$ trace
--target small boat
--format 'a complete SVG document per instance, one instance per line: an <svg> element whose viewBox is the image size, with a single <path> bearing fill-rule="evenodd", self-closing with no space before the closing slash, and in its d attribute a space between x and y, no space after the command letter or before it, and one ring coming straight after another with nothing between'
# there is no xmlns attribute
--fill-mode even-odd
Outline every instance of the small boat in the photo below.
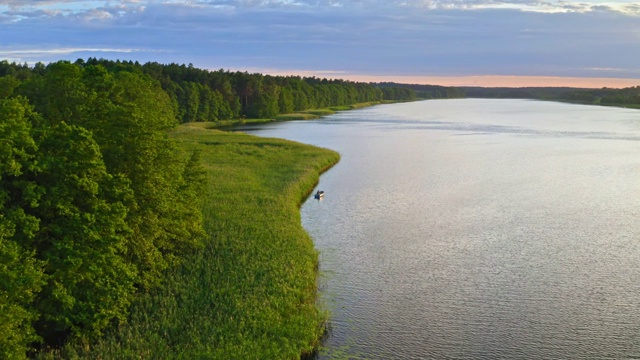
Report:
<svg viewBox="0 0 640 360"><path fill-rule="evenodd" d="M324 195L324 191L321 191L319 190L315 193L314 198L317 199L321 199Z"/></svg>

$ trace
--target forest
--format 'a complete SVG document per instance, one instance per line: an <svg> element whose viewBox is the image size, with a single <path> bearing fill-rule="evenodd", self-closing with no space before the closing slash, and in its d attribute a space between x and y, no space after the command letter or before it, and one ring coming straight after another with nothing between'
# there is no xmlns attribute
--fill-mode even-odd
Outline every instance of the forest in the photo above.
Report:
<svg viewBox="0 0 640 360"><path fill-rule="evenodd" d="M217 121L244 117L271 118L278 114L307 109L386 100L402 101L416 99L411 89L380 88L373 85L346 81L204 70L185 65L90 59L73 62L63 61L34 65L0 62L0 358L22 358L44 349L58 348L70 341L89 343L108 330L126 322L131 305L139 295L162 286L162 275L165 270L180 264L185 255L201 248L204 235L202 207L205 174L197 150L185 155L167 133L181 123Z"/></svg>
<svg viewBox="0 0 640 360"><path fill-rule="evenodd" d="M468 98L508 98L531 99L568 102L593 105L618 106L625 107L640 108L640 86L624 88L608 88L592 89L569 87L520 87L516 88L508 87L448 87L432 85L389 83L380 83L375 85L384 90L388 88L395 89L408 89L414 92L416 99Z"/></svg>
<svg viewBox="0 0 640 360"><path fill-rule="evenodd" d="M202 190L202 173L196 153L187 158L180 156L166 132L178 123L170 99L157 82L145 75L126 71L111 73L99 65L82 67L65 61L29 69L19 68L15 75L5 74L0 79L0 292L0 358L20 358L30 350L43 346L60 346L69 338L87 339L100 335L105 328L125 319L130 305L137 293L156 287L164 269L179 262L181 254L199 247L203 233L199 194Z"/></svg>
<svg viewBox="0 0 640 360"><path fill-rule="evenodd" d="M640 108L640 86L636 86L622 89L612 88L591 89L564 87L534 87L512 88L499 88L465 87L461 88L464 92L466 97L473 98L516 98L561 101L584 104L629 107L636 108Z"/></svg>
<svg viewBox="0 0 640 360"><path fill-rule="evenodd" d="M434 85L416 84L405 84L390 82L376 83L376 85L384 91L396 91L393 89L403 89L413 91L417 99L440 99L459 98L463 98L466 96L465 91L457 87L450 87Z"/></svg>
<svg viewBox="0 0 640 360"><path fill-rule="evenodd" d="M191 65L177 64L160 64L155 62L141 63L130 61L118 61L90 58L86 60L80 59L72 64L81 69L94 66L100 66L112 74L124 72L146 76L158 82L170 100L169 104L175 112L179 123L199 121L214 121L242 118L273 118L277 115L303 110L386 100L401 101L416 100L416 94L412 89L401 87L377 86L377 84L361 83L337 79L291 76L273 76L256 73L234 72L222 70L212 71L196 68ZM0 77L9 76L20 81L41 76L47 72L48 67L40 62L31 68L26 64L19 64L2 61L0 65Z"/></svg>

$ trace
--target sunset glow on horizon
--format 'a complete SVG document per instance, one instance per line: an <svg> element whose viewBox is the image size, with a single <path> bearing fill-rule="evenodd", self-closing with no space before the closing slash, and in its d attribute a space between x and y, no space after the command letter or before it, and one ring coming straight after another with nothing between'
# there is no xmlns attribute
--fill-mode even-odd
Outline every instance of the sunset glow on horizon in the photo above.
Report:
<svg viewBox="0 0 640 360"><path fill-rule="evenodd" d="M598 78L562 77L528 76L450 76L377 76L354 75L345 77L353 81L374 82L393 82L409 84L425 84L447 86L470 87L510 87L514 88L521 87L565 87L588 88L622 88L640 86L640 79Z"/></svg>
<svg viewBox="0 0 640 360"><path fill-rule="evenodd" d="M407 76L354 74L338 71L285 71L270 69L254 69L244 70L254 73L262 73L277 76L293 76L312 77L376 83L385 82L392 82L406 84L432 85L466 87L509 87L513 88L524 87L565 87L588 88L623 88L640 86L640 79L626 78L597 78L577 77L525 76L478 75L474 76ZM244 71L237 69L233 71Z"/></svg>

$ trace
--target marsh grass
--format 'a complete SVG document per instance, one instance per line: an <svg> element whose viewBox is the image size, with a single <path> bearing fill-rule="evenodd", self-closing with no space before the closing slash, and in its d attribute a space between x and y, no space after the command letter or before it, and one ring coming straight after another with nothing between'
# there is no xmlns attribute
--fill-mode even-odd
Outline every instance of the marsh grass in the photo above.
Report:
<svg viewBox="0 0 640 360"><path fill-rule="evenodd" d="M371 106L376 105L381 103L383 102L379 102L375 101L377 102L370 102L358 103L350 105L340 106L331 107L328 109L335 111L344 111L362 108Z"/></svg>
<svg viewBox="0 0 640 360"><path fill-rule="evenodd" d="M277 116L276 119L277 121L298 120L307 120L319 118L319 117L331 115L338 111L344 111L362 108L382 103L380 102L366 102L364 103L359 103L350 105L336 106L325 108L304 110L299 112L287 114L282 114Z"/></svg>
<svg viewBox="0 0 640 360"><path fill-rule="evenodd" d="M208 128L217 129L227 129L239 125L264 123L276 121L309 120L331 115L338 111L343 111L352 110L384 103L392 103L396 101L377 101L375 102L370 102L358 103L350 105L338 106L324 108L303 110L294 113L280 114L273 119L240 119L224 120L206 123Z"/></svg>
<svg viewBox="0 0 640 360"><path fill-rule="evenodd" d="M327 116L335 113L335 111L334 111L329 108L323 108L319 109L311 109L302 111L299 113L315 115L319 117L322 116Z"/></svg>
<svg viewBox="0 0 640 360"><path fill-rule="evenodd" d="M282 114L277 116L276 119L278 121L302 120L309 120L319 118L319 117L320 116L309 113L292 113L288 114Z"/></svg>
<svg viewBox="0 0 640 360"><path fill-rule="evenodd" d="M142 296L133 307L130 320L91 346L70 346L50 356L68 358L131 359L297 359L303 354L312 353L323 333L327 316L316 304L316 283L318 256L311 239L301 226L299 206L313 188L321 173L339 160L339 155L331 151L283 140L262 138L207 129L207 123L191 123L179 127L173 134L187 154L194 149L200 152L209 177L209 191L202 195L205 199L204 212L208 237L204 248L190 255L181 265L167 272L162 288Z"/></svg>

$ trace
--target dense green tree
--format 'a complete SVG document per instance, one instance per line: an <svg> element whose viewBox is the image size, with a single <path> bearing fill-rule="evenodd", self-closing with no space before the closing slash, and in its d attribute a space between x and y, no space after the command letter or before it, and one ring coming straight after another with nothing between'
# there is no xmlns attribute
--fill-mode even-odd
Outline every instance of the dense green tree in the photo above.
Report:
<svg viewBox="0 0 640 360"><path fill-rule="evenodd" d="M197 83L191 82L182 82L180 85L180 89L178 93L178 102L183 111L181 122L190 122L197 121L199 116L198 112L200 108L200 93L199 88Z"/></svg>
<svg viewBox="0 0 640 360"><path fill-rule="evenodd" d="M13 76L9 75L0 78L0 99L4 99L10 97L13 93L15 89L19 86L21 82Z"/></svg>
<svg viewBox="0 0 640 360"><path fill-rule="evenodd" d="M34 102L37 111L54 124L55 123L71 119L77 119L81 117L84 111L88 110L89 100L89 95L85 85L81 80L83 72L81 68L68 62L56 62L49 65L45 75L42 93L35 96L35 99L42 101Z"/></svg>
<svg viewBox="0 0 640 360"><path fill-rule="evenodd" d="M17 238L28 240L33 238L38 228L38 219L25 213L23 209L13 202L14 193L11 188L20 187L20 178L23 174L34 170L37 147L32 137L30 118L33 114L25 99L0 99L0 358L9 359L24 357L31 344L39 339L32 325L33 321L38 318L38 313L32 305L44 282L43 263L35 260L34 251L25 248Z"/></svg>
<svg viewBox="0 0 640 360"><path fill-rule="evenodd" d="M2 231L2 267L20 261L22 268L18 268L24 279L18 281L15 274L3 273L9 280L2 282L17 298L27 304L13 304L14 309L20 305L23 309L24 320L37 320L35 326L37 333L49 343L62 340L69 334L82 337L97 334L115 318L124 318L134 291L135 267L125 261L127 225L125 221L128 210L123 203L130 194L127 181L122 177L108 175L99 148L88 130L61 122L51 125L39 119L23 98L3 100L0 108L2 148L1 152L2 162L0 196L2 208L0 215ZM31 325L23 324L23 338L29 338ZM20 318L13 310L12 320L15 324Z"/></svg>
<svg viewBox="0 0 640 360"><path fill-rule="evenodd" d="M49 344L62 340L68 335L83 337L99 334L113 319L124 319L135 290L136 267L125 259L127 238L130 231L126 223L127 209L124 204L131 195L126 179L108 174L101 155L99 147L88 130L62 122L41 131L39 144L37 172L26 176L37 185L41 193L36 204L22 206L24 210L39 220L39 231L30 243L38 258L46 263L47 282L36 300L35 305L40 314L36 328Z"/></svg>
<svg viewBox="0 0 640 360"><path fill-rule="evenodd" d="M149 289L157 285L162 270L179 262L180 255L197 247L203 234L199 192L203 183L197 158L184 159L166 132L177 124L171 99L158 82L139 72L126 71L132 64L124 63L119 66L125 69L112 72L100 64L59 62L48 65L42 75L35 75L16 87L16 81L6 82L17 91L6 92L0 108L0 161L0 269L17 269L0 274L0 306L7 318L0 318L13 336L0 339L0 353L24 353L31 342L41 338L49 345L59 345L66 337L87 338L98 335L111 323L124 319L136 291L141 287ZM41 116L33 111L25 98L15 97L14 92L32 97ZM213 104L223 95L209 91L208 101ZM192 83L197 90L204 89L203 85Z"/></svg>
<svg viewBox="0 0 640 360"><path fill-rule="evenodd" d="M248 116L256 118L273 118L279 114L279 92L280 90L278 86L274 84L263 85L263 88L254 95L251 102L251 105L247 111Z"/></svg>
<svg viewBox="0 0 640 360"><path fill-rule="evenodd" d="M177 254L192 249L198 245L202 232L201 224L195 224L186 218L192 213L194 207L198 209L198 201L185 202L180 193L185 164L178 155L176 147L168 137L167 130L177 124L168 96L156 82L144 76L126 72L122 72L115 75L116 84L111 96L112 111L107 114L103 124L94 129L87 125L94 132L96 140L102 149L107 167L113 174L122 174L130 180L133 193L133 200L128 206L127 222L132 230L128 243L128 255L133 263L137 265L140 276L139 283L145 287L153 287L156 283L161 271L174 262Z"/></svg>
<svg viewBox="0 0 640 360"><path fill-rule="evenodd" d="M298 111L304 110L310 107L308 101L307 96L304 91L300 90L296 90L293 92L294 102L294 108L297 112Z"/></svg>
<svg viewBox="0 0 640 360"><path fill-rule="evenodd" d="M35 260L33 253L24 250L19 244L12 240L15 230L15 225L0 215L0 358L7 359L17 359L24 358L32 343L36 342L40 339L37 335L32 325L39 315L32 305L34 298L40 291L44 277L41 263Z"/></svg>
<svg viewBox="0 0 640 360"><path fill-rule="evenodd" d="M212 113L215 109L215 115L217 119L221 120L225 120L239 117L238 116L240 106L237 97L234 97L231 102L226 101L224 95L220 91L216 90L213 93L214 97L213 102L212 108L213 106Z"/></svg>
<svg viewBox="0 0 640 360"><path fill-rule="evenodd" d="M229 73L224 73L220 71L214 74L215 83L214 88L221 94L224 101L221 106L219 112L219 119L230 119L239 117L242 109L239 96L234 92Z"/></svg>
<svg viewBox="0 0 640 360"><path fill-rule="evenodd" d="M291 113L295 111L294 98L291 90L285 87L280 90L278 102L279 108L279 113Z"/></svg>
<svg viewBox="0 0 640 360"><path fill-rule="evenodd" d="M198 112L197 121L213 121L217 120L216 107L215 99L213 91L210 88L203 85L199 85L199 93L200 95Z"/></svg>

